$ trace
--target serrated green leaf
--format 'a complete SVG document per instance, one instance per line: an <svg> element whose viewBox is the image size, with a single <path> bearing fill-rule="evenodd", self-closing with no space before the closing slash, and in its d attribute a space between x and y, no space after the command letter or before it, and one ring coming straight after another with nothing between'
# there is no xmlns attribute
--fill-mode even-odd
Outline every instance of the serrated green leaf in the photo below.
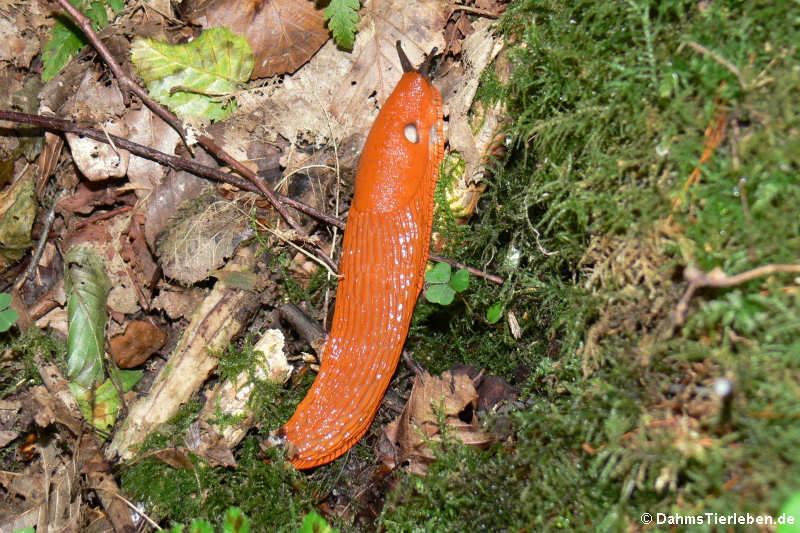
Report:
<svg viewBox="0 0 800 533"><path fill-rule="evenodd" d="M449 264L445 263L437 263L433 268L426 273L425 277L425 281L429 283L446 283L450 280L451 274L451 268Z"/></svg>
<svg viewBox="0 0 800 533"><path fill-rule="evenodd" d="M469 284L469 272L464 269L460 269L455 272L449 282L449 285L457 292L462 292L468 288Z"/></svg>
<svg viewBox="0 0 800 533"><path fill-rule="evenodd" d="M68 334L67 379L86 389L90 389L102 380L103 372L103 358L105 342L105 328L107 317L106 304L110 283L104 269L103 261L97 254L87 248L76 246L68 251L65 257L66 266L65 285L68 302L67 308L69 329Z"/></svg>
<svg viewBox="0 0 800 533"><path fill-rule="evenodd" d="M223 524L223 533L249 533L250 529L250 525L249 520L239 508L235 507L230 507L226 512Z"/></svg>
<svg viewBox="0 0 800 533"><path fill-rule="evenodd" d="M361 3L357 0L332 0L324 12L324 17L337 45L348 50L352 49L359 19L358 12Z"/></svg>
<svg viewBox="0 0 800 533"><path fill-rule="evenodd" d="M44 46L42 56L43 67L42 74L42 81L50 81L88 41L84 36L82 32L72 19L65 15L59 15L57 20L51 31L51 38ZM89 2L82 0L70 0L73 6L89 17L93 23L93 27L98 30L104 28L109 22L104 2L96 0ZM106 0L116 14L124 8L124 0Z"/></svg>
<svg viewBox="0 0 800 533"><path fill-rule="evenodd" d="M434 284L427 288L425 294L427 300L433 303L437 303L444 306L449 305L454 299L456 293L448 284Z"/></svg>
<svg viewBox="0 0 800 533"><path fill-rule="evenodd" d="M487 321L492 324L498 322L502 316L503 306L501 302L497 302L488 308L486 313Z"/></svg>
<svg viewBox="0 0 800 533"><path fill-rule="evenodd" d="M44 45L42 56L43 65L42 76L42 80L46 82L51 80L69 61L88 42L78 28L73 24L71 20L67 23L59 19L51 30L52 38Z"/></svg>
<svg viewBox="0 0 800 533"><path fill-rule="evenodd" d="M136 39L131 46L131 57L151 96L177 114L183 116L203 117L213 120L222 120L236 108L235 101L226 102L215 95L230 95L249 79L254 63L252 52L246 38L234 34L226 28L212 28L203 32L197 39L190 43L174 45L150 39ZM171 95L170 90L175 87L183 87L190 90L177 90Z"/></svg>

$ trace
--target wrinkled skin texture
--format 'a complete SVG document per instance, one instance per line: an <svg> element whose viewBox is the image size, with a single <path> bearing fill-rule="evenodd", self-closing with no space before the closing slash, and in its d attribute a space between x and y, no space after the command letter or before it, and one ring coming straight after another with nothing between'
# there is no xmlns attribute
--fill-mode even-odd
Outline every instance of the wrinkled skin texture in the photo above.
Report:
<svg viewBox="0 0 800 533"><path fill-rule="evenodd" d="M353 446L368 430L399 361L415 304L423 284L425 267L428 257L433 214L433 194L444 149L441 95L429 82L416 72L406 72L387 100L371 129L358 168L354 195L344 235L337 299L330 336L323 352L320 372L309 392L279 433L287 440L289 461L298 469L306 469L332 461Z"/></svg>

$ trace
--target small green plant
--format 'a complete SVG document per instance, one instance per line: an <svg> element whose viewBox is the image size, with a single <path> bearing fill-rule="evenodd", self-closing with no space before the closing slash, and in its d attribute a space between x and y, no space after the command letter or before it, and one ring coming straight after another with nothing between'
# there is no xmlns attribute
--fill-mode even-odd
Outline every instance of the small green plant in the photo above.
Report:
<svg viewBox="0 0 800 533"><path fill-rule="evenodd" d="M243 512L238 507L231 507L226 511L222 527L222 533L248 533L250 530L250 524L249 520ZM187 533L213 533L216 531L212 524L205 520L193 520L190 525ZM170 533L184 533L184 526L180 524L176 524L171 528Z"/></svg>
<svg viewBox="0 0 800 533"><path fill-rule="evenodd" d="M503 306L502 302L496 302L487 309L486 315L487 321L491 324L498 322L502 316Z"/></svg>
<svg viewBox="0 0 800 533"><path fill-rule="evenodd" d="M299 533L338 533L338 530L331 527L324 518L314 511L312 511L304 517Z"/></svg>
<svg viewBox="0 0 800 533"><path fill-rule="evenodd" d="M449 305L453 301L456 294L465 291L469 285L469 271L461 269L453 273L450 265L446 263L438 263L430 270L425 274L425 281L429 284L425 292L426 299L432 303L437 303L444 306Z"/></svg>
<svg viewBox="0 0 800 533"><path fill-rule="evenodd" d="M324 17L337 45L344 49L352 50L359 17L357 12L360 7L360 0L332 0L324 12Z"/></svg>
<svg viewBox="0 0 800 533"><path fill-rule="evenodd" d="M51 80L88 41L72 19L65 15L58 19L51 31L51 38L44 47L42 58L43 63L42 78L45 82ZM70 0L70 2L91 20L95 29L103 29L109 22L106 5L110 7L115 15L124 8L124 0L89 1L85 0Z"/></svg>
<svg viewBox="0 0 800 533"><path fill-rule="evenodd" d="M7 293L0 293L0 333L8 330L18 320L19 316L18 312L14 309L9 307L11 303L12 299L11 295Z"/></svg>

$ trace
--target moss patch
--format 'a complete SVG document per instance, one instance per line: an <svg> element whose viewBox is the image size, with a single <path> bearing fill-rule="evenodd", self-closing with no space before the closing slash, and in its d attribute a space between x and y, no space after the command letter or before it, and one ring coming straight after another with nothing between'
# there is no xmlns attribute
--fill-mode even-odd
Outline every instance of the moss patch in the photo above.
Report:
<svg viewBox="0 0 800 533"><path fill-rule="evenodd" d="M735 274L769 263L796 263L800 246L800 184L800 81L797 9L786 2L630 2L519 2L512 6L500 25L514 40L511 56L515 69L509 84L487 83L482 96L507 99L513 119L508 136L515 140L507 159L490 184L470 234L458 233L460 258L502 273L508 281L502 289L474 280L467 307L417 310L410 343L416 357L435 371L465 360L516 381L528 406L513 414L514 439L489 452L473 452L456 447L444 452L425 479L403 476L381 518L388 531L431 531L536 530L614 531L641 527L641 512L777 514L782 504L800 488L800 427L800 359L800 288L795 274L773 274L734 287L701 289L691 300L685 322L675 320L675 309L687 286L681 274L686 266ZM523 336L515 340L506 325L488 326L478 312L499 299L518 318ZM734 396L724 399L714 386L733 384Z"/></svg>

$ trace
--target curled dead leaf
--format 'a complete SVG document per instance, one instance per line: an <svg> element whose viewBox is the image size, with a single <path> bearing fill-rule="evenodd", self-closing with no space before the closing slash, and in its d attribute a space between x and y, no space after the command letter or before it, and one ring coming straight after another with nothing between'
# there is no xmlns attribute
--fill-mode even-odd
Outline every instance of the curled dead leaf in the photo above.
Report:
<svg viewBox="0 0 800 533"><path fill-rule="evenodd" d="M424 476L428 465L436 458L429 445L433 441L442 441L442 428L448 437L457 439L470 446L485 447L494 441L494 437L481 429L475 414L477 406L478 394L471 378L465 373L457 374L446 370L439 378L424 372L415 377L410 397L401 415L384 429L381 448L385 455L382 460L388 466L393 467L407 463L409 471ZM386 446L387 440L390 446Z"/></svg>

